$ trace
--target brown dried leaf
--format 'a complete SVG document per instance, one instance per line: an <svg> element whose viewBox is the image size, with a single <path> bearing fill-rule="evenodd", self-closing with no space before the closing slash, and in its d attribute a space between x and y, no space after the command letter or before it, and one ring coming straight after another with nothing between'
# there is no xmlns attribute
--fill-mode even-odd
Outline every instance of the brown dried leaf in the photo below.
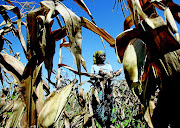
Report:
<svg viewBox="0 0 180 128"><path fill-rule="evenodd" d="M172 1L168 1L168 6L170 9L173 15L175 20L180 24L180 18L179 14L180 10L180 5L177 4Z"/></svg>
<svg viewBox="0 0 180 128"><path fill-rule="evenodd" d="M153 115L155 107L154 98L153 99L151 98L149 102L149 111L151 118Z"/></svg>
<svg viewBox="0 0 180 128"><path fill-rule="evenodd" d="M98 28L95 24L83 17L81 17L82 26L90 30L104 38L110 45L110 46L114 47L115 42L114 38L111 37L104 29L100 28Z"/></svg>
<svg viewBox="0 0 180 128"><path fill-rule="evenodd" d="M66 6L60 2L59 3L55 3L57 4L56 9L61 15L63 17L65 24L66 29L67 31L67 35L69 39L70 44L70 48L76 63L78 71L78 75L81 75L81 67L80 65L82 56L81 53L82 45L82 41L81 24L81 19L76 15L69 9Z"/></svg>
<svg viewBox="0 0 180 128"><path fill-rule="evenodd" d="M97 74L88 73L84 72L81 72L81 75L84 75L90 77L101 78L103 77ZM78 71L75 70L69 66L64 64L59 64L58 66L66 68L76 74L78 74Z"/></svg>
<svg viewBox="0 0 180 128"><path fill-rule="evenodd" d="M130 15L125 19L124 24L124 30L130 29L130 28L134 23L131 15Z"/></svg>
<svg viewBox="0 0 180 128"><path fill-rule="evenodd" d="M59 45L62 47L70 47L70 43L68 42L64 42Z"/></svg>
<svg viewBox="0 0 180 128"><path fill-rule="evenodd" d="M27 32L27 44L29 45L28 54L28 59L35 55L38 56L41 61L43 61L44 59L45 67L48 72L48 78L49 80L51 75L53 64L53 58L55 51L55 40L53 36L51 31L51 27L53 23L53 19L51 18L52 14L54 11L54 2L52 1L42 1L41 4L41 8L32 12L28 13L27 18L27 23L28 21L27 27L28 25ZM54 32L57 34L58 32L58 30ZM57 36L56 38L58 38ZM36 27L37 26L39 27Z"/></svg>
<svg viewBox="0 0 180 128"><path fill-rule="evenodd" d="M21 19L20 12L19 8L15 6L5 5L1 5L0 7L0 11L1 10L5 11L3 10L9 10L13 12L13 13L17 15L18 19L17 21L18 31L16 34L18 37L20 41L22 46L25 53L26 55L27 49L26 44L23 36L21 30ZM5 15L3 16L7 24L10 22L11 22L11 21L8 15ZM14 31L15 29L15 28L13 24L11 23L10 23L13 27Z"/></svg>
<svg viewBox="0 0 180 128"><path fill-rule="evenodd" d="M14 6L10 0L4 0L7 2L13 6Z"/></svg>
<svg viewBox="0 0 180 128"><path fill-rule="evenodd" d="M95 87L94 92L94 94L98 103L100 104L100 99L99 98L97 89Z"/></svg>
<svg viewBox="0 0 180 128"><path fill-rule="evenodd" d="M74 0L86 13L90 16L93 23L95 23L91 13L87 6L86 5L83 0Z"/></svg>
<svg viewBox="0 0 180 128"><path fill-rule="evenodd" d="M171 29L172 33L178 33L178 29L173 16L169 8L166 8L164 11L165 18L167 23L168 27ZM178 39L178 41L179 41L179 40Z"/></svg>
<svg viewBox="0 0 180 128"><path fill-rule="evenodd" d="M116 45L115 43L116 47L116 51L118 55L118 56L120 63L123 59L124 53L130 41L135 38L140 38L140 35L137 29L129 29L119 34L116 38Z"/></svg>
<svg viewBox="0 0 180 128"><path fill-rule="evenodd" d="M84 124L86 124L86 122L87 122L89 118L88 114L85 114L84 117Z"/></svg>
<svg viewBox="0 0 180 128"><path fill-rule="evenodd" d="M1 83L3 86L3 81L4 81L2 73L1 66L0 67L0 77Z"/></svg>
<svg viewBox="0 0 180 128"><path fill-rule="evenodd" d="M0 53L3 48L4 42L4 40L1 34L0 35ZM0 29L0 31L1 31L1 30Z"/></svg>
<svg viewBox="0 0 180 128"><path fill-rule="evenodd" d="M37 79L37 77L40 71L41 71L42 63L39 64L36 57L32 57L31 59L26 66L26 67L23 73L21 83L21 90L23 102L27 103L26 104L26 108L27 116L29 118L27 118L29 126L31 126L35 125L36 119L37 118L34 118L36 114L36 109L35 102L37 98L35 91L35 86L34 86Z"/></svg>
<svg viewBox="0 0 180 128"><path fill-rule="evenodd" d="M18 19L17 22L18 29L19 35L18 36L24 51L24 52L26 56L27 50L27 49L25 41L21 31L21 19Z"/></svg>
<svg viewBox="0 0 180 128"><path fill-rule="evenodd" d="M3 109L1 112L3 113L8 111L12 109L15 101L17 100L19 96L15 97L14 99L9 102L8 103Z"/></svg>
<svg viewBox="0 0 180 128"><path fill-rule="evenodd" d="M52 30L52 35L56 42L57 41L61 39L67 35L66 32L66 31L65 27L57 29L53 31Z"/></svg>
<svg viewBox="0 0 180 128"><path fill-rule="evenodd" d="M0 100L0 110L6 103L6 101L7 97L1 97Z"/></svg>
<svg viewBox="0 0 180 128"><path fill-rule="evenodd" d="M81 55L81 59L80 62L81 64L84 68L87 73L86 64L85 66L85 61Z"/></svg>

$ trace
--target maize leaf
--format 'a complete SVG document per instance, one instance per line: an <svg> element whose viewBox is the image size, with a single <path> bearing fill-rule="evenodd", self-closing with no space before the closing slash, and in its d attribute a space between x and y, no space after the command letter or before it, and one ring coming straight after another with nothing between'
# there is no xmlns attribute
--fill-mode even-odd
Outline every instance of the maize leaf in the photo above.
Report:
<svg viewBox="0 0 180 128"><path fill-rule="evenodd" d="M50 92L50 88L46 81L42 80L43 85L43 89L47 94L48 96Z"/></svg>
<svg viewBox="0 0 180 128"><path fill-rule="evenodd" d="M14 77L19 84L20 86L21 84L20 85L21 78L22 73L23 75L24 68L25 66L18 60L14 57L7 54L0 53L0 59L1 57L0 62L0 63L3 69L8 73Z"/></svg>
<svg viewBox="0 0 180 128"><path fill-rule="evenodd" d="M94 94L98 103L100 104L100 98L99 100L98 92L96 88L94 88Z"/></svg>
<svg viewBox="0 0 180 128"><path fill-rule="evenodd" d="M89 110L90 114L89 117L93 116L94 115L92 105L89 99Z"/></svg>
<svg viewBox="0 0 180 128"><path fill-rule="evenodd" d="M24 108L25 108L21 99L22 98L19 98L15 100L14 103L12 111L12 114L11 114L9 119L8 120L6 124L6 128L16 128L19 121L22 117L22 115Z"/></svg>
<svg viewBox="0 0 180 128"><path fill-rule="evenodd" d="M179 14L180 10L180 5L177 4L172 1L168 1L168 3L167 4L170 9L175 20L180 24L180 18Z"/></svg>
<svg viewBox="0 0 180 128"><path fill-rule="evenodd" d="M3 113L8 111L12 109L15 101L17 100L19 96L16 97L12 100L9 102L8 103L3 109L1 112ZM4 96L3 99L5 99ZM2 98L1 97L1 99L2 99Z"/></svg>
<svg viewBox="0 0 180 128"><path fill-rule="evenodd" d="M53 58L55 51L55 41L52 36L51 33L51 29L50 31L51 27L52 26L47 26L50 27L45 29L47 29L46 33L47 31L46 36L46 40L45 55L44 59L45 65L46 70L47 68L48 74L48 78L49 80L51 75L53 64Z"/></svg>
<svg viewBox="0 0 180 128"><path fill-rule="evenodd" d="M84 120L83 124L86 124L89 118L88 114L85 114L84 116Z"/></svg>
<svg viewBox="0 0 180 128"><path fill-rule="evenodd" d="M31 59L26 66L22 76L21 85L22 100L26 103L26 106L27 118L29 126L31 126L35 125L36 119L37 118L34 118L36 114L35 102L37 98L36 93L35 84L39 84L35 82L39 81L37 79L38 74L42 72L39 71L41 71L42 63L40 63L38 62L36 57L32 57Z"/></svg>
<svg viewBox="0 0 180 128"><path fill-rule="evenodd" d="M135 38L140 38L140 34L137 29L129 29L119 34L116 38L116 43L115 43L117 55L118 55L119 62L121 62L123 59L124 53L130 41L131 40Z"/></svg>
<svg viewBox="0 0 180 128"><path fill-rule="evenodd" d="M173 16L169 8L166 8L164 11L165 18L167 22L168 27L170 28L172 32L176 34L176 38L178 42L179 40L179 38L178 29Z"/></svg>
<svg viewBox="0 0 180 128"><path fill-rule="evenodd" d="M144 117L150 128L154 128L151 118L149 111L149 108L147 108L145 113L144 116Z"/></svg>
<svg viewBox="0 0 180 128"><path fill-rule="evenodd" d="M86 5L83 0L74 0L85 12L89 15L93 23L95 24L95 22L90 11Z"/></svg>
<svg viewBox="0 0 180 128"><path fill-rule="evenodd" d="M0 100L0 110L5 104L6 106L6 101L7 97L1 97Z"/></svg>
<svg viewBox="0 0 180 128"><path fill-rule="evenodd" d="M39 115L43 107L44 101L44 97L43 86L42 81L40 81L36 89L36 94L38 99L36 101L36 107L37 115Z"/></svg>
<svg viewBox="0 0 180 128"><path fill-rule="evenodd" d="M125 19L124 24L124 30L130 29L130 28L134 23L132 19L132 16L130 15Z"/></svg>
<svg viewBox="0 0 180 128"><path fill-rule="evenodd" d="M61 39L67 35L66 32L66 31L65 27L57 29L53 31L52 30L52 35L56 42L57 41Z"/></svg>
<svg viewBox="0 0 180 128"><path fill-rule="evenodd" d="M0 53L3 49L4 43L4 40L1 34L0 35L0 43L1 41L0 46ZM0 29L0 31L1 31L1 30Z"/></svg>
<svg viewBox="0 0 180 128"><path fill-rule="evenodd" d="M103 77L97 74L88 73L84 72L81 72L81 75L84 75L90 77L101 78ZM66 68L76 74L78 74L78 72L69 66L64 64L60 64L57 66Z"/></svg>
<svg viewBox="0 0 180 128"><path fill-rule="evenodd" d="M14 6L12 2L9 0L4 0L7 2L13 6Z"/></svg>
<svg viewBox="0 0 180 128"><path fill-rule="evenodd" d="M33 56L35 55L38 56L41 61L44 60L45 66L48 72L48 79L50 79L51 74L53 65L52 60L53 62L53 58L55 51L55 41L54 37L60 32L58 30L56 31L52 34L51 29L51 27L53 23L52 14L54 11L55 7L54 2L50 1L42 1L41 4L41 8L32 12L28 13L27 18L28 25L27 23L28 29L27 42L30 47L29 46L28 53L29 59ZM56 40L58 40L58 37L56 37ZM53 34L56 34L56 35L53 36ZM40 35L40 39L39 37ZM46 16L43 16L44 15ZM37 26L39 27L36 27ZM39 52L40 51L42 52Z"/></svg>
<svg viewBox="0 0 180 128"><path fill-rule="evenodd" d="M81 73L81 68L80 64L82 59L81 51L82 47L82 41L81 24L81 19L70 10L68 8L67 9L65 5L60 2L59 3L55 3L57 4L56 6L56 10L60 13L64 20L67 33L68 39L69 37L70 47L71 51L76 63L78 71L78 74L80 77Z"/></svg>
<svg viewBox="0 0 180 128"><path fill-rule="evenodd" d="M42 8L45 8L44 12L46 10L48 10L47 15L45 19L45 20L44 24L42 24L45 28L43 34L42 41L41 43L45 45L43 52L46 54L43 54L45 65L46 70L47 68L48 74L48 78L49 80L51 75L53 64L53 58L55 51L55 39L52 34L51 29L53 23L52 14L54 13L55 9L55 5L53 1L42 1L41 4Z"/></svg>
<svg viewBox="0 0 180 128"><path fill-rule="evenodd" d="M74 0L85 12L89 15L93 23L95 24L95 22L90 11L89 10L83 0ZM102 37L100 35L100 38L103 44L104 48L105 49L105 47L104 42ZM105 50L105 51L106 51L107 50Z"/></svg>
<svg viewBox="0 0 180 128"><path fill-rule="evenodd" d="M39 126L48 127L52 126L52 125L58 121L60 115L61 115L63 108L64 108L70 94L72 87L76 84L77 80L75 78L71 83L57 92L55 92L53 91L48 97L45 101L44 106L42 110L39 115L38 120L38 124Z"/></svg>
<svg viewBox="0 0 180 128"><path fill-rule="evenodd" d="M64 42L59 45L62 47L70 47L70 43L68 42Z"/></svg>
<svg viewBox="0 0 180 128"><path fill-rule="evenodd" d="M13 13L17 15L18 18L17 23L18 29L18 33L15 34L18 36L18 37L20 41L22 46L25 53L26 55L27 49L26 44L23 36L21 30L21 20L20 11L18 7L9 5L2 5L0 6L0 10L1 10L5 11L3 10L9 10L13 12ZM6 22L7 23L11 22L11 21L8 15L5 15L3 16ZM14 25L11 23L11 24L15 30L15 28Z"/></svg>
<svg viewBox="0 0 180 128"><path fill-rule="evenodd" d="M157 16L149 18L150 20L153 24L155 28L162 27L167 25L163 19L163 18L159 16Z"/></svg>
<svg viewBox="0 0 180 128"><path fill-rule="evenodd" d="M0 53L3 57L5 62L6 61L8 64L12 64L11 65L18 73L22 75L25 67L19 60L12 56L7 54L1 53Z"/></svg>
<svg viewBox="0 0 180 128"><path fill-rule="evenodd" d="M110 46L114 47L115 41L113 37L112 39L112 36L107 33L104 29L100 28L99 28L93 23L87 19L83 17L81 17L82 26L92 31L100 36L106 40L110 45Z"/></svg>

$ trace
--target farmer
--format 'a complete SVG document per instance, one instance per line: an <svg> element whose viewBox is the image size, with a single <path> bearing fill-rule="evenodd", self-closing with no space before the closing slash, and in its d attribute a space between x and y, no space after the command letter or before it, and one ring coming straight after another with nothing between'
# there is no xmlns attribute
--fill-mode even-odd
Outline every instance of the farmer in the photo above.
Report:
<svg viewBox="0 0 180 128"><path fill-rule="evenodd" d="M112 114L113 102L113 98L112 91L113 87L111 82L111 78L115 75L119 75L121 72L122 71L118 71L113 74L113 70L111 65L110 64L106 64L104 63L106 59L106 54L103 52L105 51L99 50L101 51L96 51L93 56L94 63L91 68L91 73L100 75L103 78L92 78L90 79L95 80L95 89L97 90L99 99L98 99L97 101L97 96L93 94L92 105L94 113L94 117L98 122L102 126L110 127ZM98 100L100 101L100 103L99 104Z"/></svg>

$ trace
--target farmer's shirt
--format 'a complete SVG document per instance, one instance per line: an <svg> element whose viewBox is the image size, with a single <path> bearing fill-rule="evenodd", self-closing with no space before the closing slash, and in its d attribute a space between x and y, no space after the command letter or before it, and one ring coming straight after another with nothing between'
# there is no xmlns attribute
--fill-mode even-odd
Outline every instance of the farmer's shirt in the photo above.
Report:
<svg viewBox="0 0 180 128"><path fill-rule="evenodd" d="M95 74L99 74L100 69L103 71L101 72L105 72L109 74L113 74L112 73L113 70L111 65L110 64L106 64L102 65L93 64L91 68L91 73ZM100 85L95 85L98 87L100 87ZM110 86L110 85L109 84L109 86Z"/></svg>

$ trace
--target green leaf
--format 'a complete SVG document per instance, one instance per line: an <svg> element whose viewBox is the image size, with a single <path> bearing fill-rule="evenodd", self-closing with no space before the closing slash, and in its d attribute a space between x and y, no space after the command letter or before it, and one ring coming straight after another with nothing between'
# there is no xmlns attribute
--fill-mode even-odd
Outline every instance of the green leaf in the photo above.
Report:
<svg viewBox="0 0 180 128"><path fill-rule="evenodd" d="M115 117L112 121L112 123L115 123L116 119Z"/></svg>
<svg viewBox="0 0 180 128"><path fill-rule="evenodd" d="M119 123L118 125L117 123L116 128L120 128Z"/></svg>
<svg viewBox="0 0 180 128"><path fill-rule="evenodd" d="M95 124L98 128L102 128L100 124L95 120Z"/></svg>
<svg viewBox="0 0 180 128"><path fill-rule="evenodd" d="M117 108L113 108L112 110L112 114L114 114Z"/></svg>

